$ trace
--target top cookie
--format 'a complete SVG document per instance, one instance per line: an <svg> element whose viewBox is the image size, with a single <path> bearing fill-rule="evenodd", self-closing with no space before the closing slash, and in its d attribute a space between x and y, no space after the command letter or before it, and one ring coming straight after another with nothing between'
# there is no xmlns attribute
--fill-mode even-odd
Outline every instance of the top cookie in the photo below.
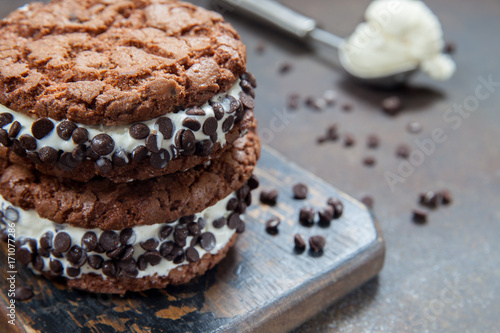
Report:
<svg viewBox="0 0 500 333"><path fill-rule="evenodd" d="M203 104L216 94L227 91L245 71L246 63L245 48L235 30L218 14L184 2L163 0L56 0L46 5L34 3L17 10L0 22L0 103L11 109L35 118L48 117L57 120L67 119L77 123L92 125L123 125L151 119L179 109Z"/></svg>

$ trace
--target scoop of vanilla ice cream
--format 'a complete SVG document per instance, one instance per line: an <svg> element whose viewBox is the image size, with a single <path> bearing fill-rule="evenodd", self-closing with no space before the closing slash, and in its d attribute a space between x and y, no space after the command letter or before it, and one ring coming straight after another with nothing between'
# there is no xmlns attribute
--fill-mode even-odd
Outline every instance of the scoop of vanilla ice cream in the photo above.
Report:
<svg viewBox="0 0 500 333"><path fill-rule="evenodd" d="M360 24L353 33L344 43L339 53L343 66L352 74L359 77L368 78L380 77L418 68L419 67L431 77L438 80L445 80L450 78L456 69L455 64L449 56L442 54L444 44L442 28L437 17L421 0L375 0L370 4L365 13L365 22Z"/></svg>

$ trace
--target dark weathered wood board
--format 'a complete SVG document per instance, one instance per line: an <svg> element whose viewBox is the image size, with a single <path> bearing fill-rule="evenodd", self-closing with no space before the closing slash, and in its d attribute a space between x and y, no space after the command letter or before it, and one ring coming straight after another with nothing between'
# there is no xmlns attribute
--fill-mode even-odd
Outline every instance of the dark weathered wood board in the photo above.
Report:
<svg viewBox="0 0 500 333"><path fill-rule="evenodd" d="M236 246L220 264L205 275L188 285L171 287L140 293L129 293L124 297L100 294L96 295L66 289L64 283L54 283L35 276L25 269L18 269L17 281L34 290L35 296L30 300L16 303L17 326L14 331L71 332L112 332L116 331L149 332L248 332L252 331L281 332L293 328L376 275L383 266L385 248L378 224L370 213L363 205L306 171L284 159L268 148L264 148L256 173L261 181L261 186L254 194L254 204L247 214L247 231L240 236ZM329 228L322 228L316 225L311 228L302 227L297 221L298 211L304 204L319 208L324 207L327 197L340 197L345 205L344 215L339 220L334 220ZM323 234L328 241L322 257L313 257L307 251L296 255L293 250L293 235L298 232L305 236ZM1 257L1 285L3 291L0 298L1 317L0 332L13 329L6 323L7 281L6 257L4 252ZM258 204L257 195L265 187L275 187L280 189L279 203L275 208ZM300 201L292 198L292 185L299 181L311 185L308 200ZM265 232L264 223L273 214L282 218L279 235L271 236Z"/></svg>

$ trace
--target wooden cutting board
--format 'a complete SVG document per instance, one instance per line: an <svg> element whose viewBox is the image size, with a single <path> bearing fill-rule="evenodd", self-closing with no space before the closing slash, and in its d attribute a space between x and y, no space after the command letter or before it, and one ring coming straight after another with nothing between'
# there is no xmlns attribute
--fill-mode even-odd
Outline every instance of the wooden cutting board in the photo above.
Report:
<svg viewBox="0 0 500 333"><path fill-rule="evenodd" d="M0 263L2 292L0 298L0 331L55 332L224 332L285 332L295 327L376 275L383 266L385 250L383 238L377 222L367 208L349 196L280 156L269 148L264 147L256 172L261 182L261 187L254 192L254 203L248 213L245 233L240 236L235 247L221 263L202 277L187 285L138 293L129 293L123 297L104 294L88 294L84 292L67 290L63 282L54 283L35 276L25 269L18 268L17 281L34 290L34 297L28 301L16 301L16 328L7 325L7 263L6 248L3 243ZM310 228L298 224L298 210L305 205L323 208L328 197L338 197L344 202L344 215L326 228L316 225ZM301 254L294 253L293 239L294 233L301 233L307 241L308 236L320 234L326 237L327 243L322 256L316 258L307 251ZM262 188L279 188L279 204L274 207L259 204L257 195ZM309 185L308 200L294 200L291 187L298 181ZM265 221L274 214L282 219L278 235L272 236L265 232Z"/></svg>

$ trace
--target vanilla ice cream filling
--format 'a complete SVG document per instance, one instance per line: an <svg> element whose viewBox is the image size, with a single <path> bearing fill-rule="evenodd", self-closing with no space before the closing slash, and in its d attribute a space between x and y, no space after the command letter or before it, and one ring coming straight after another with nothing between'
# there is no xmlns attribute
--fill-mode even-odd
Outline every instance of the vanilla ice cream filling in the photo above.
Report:
<svg viewBox="0 0 500 333"><path fill-rule="evenodd" d="M344 68L355 76L363 78L377 78L420 68L433 79L440 80L447 80L455 73L456 66L451 57L443 53L444 44L442 28L436 15L421 0L375 0L370 4L365 13L366 22L359 24L355 31L344 43L340 49L339 56Z"/></svg>
<svg viewBox="0 0 500 333"><path fill-rule="evenodd" d="M35 240L40 248L40 239L47 232L52 232L54 236L59 232L66 232L71 237L71 246L75 245L80 246L83 235L90 231L95 233L98 240L103 231L99 229L88 229L72 226L68 224L58 224L40 217L35 210L23 210L14 206L0 195L0 204L2 215L2 223L0 223L0 230L5 229L13 232L16 242L31 239ZM206 220L206 225L202 228L201 233L212 233L215 237L215 246L209 251L205 250L199 243L193 246L198 253L200 260L206 253L215 254L224 248L236 231L228 227L227 222L223 227L215 228L213 221L222 217L228 218L233 212L227 210L227 203L232 198L237 198L235 192L216 204L195 215L195 221L201 217ZM132 229L135 235L135 240L133 244L133 259L137 262L141 256L147 252L140 244L151 239L159 239L160 232L166 225L175 228L180 224L178 220L171 223L166 223L144 226L137 226ZM71 279L79 278L83 274L93 274L100 275L104 279L109 278L102 272L102 268L96 269L90 266L88 261L80 267L80 273L76 276L68 276L66 268L74 266L66 259L67 253L63 253L61 258L52 256L46 257L39 256L44 261L42 272L50 272L50 260L59 260L63 267L61 276ZM155 265L148 264L145 270L139 270L136 279L155 275L162 276L168 276L170 271L180 266L190 264L185 260L179 265L162 257L159 263ZM86 253L87 257L98 254L105 261L110 259L103 253L90 251ZM164 242L174 241L173 231L168 237L160 241L157 250ZM185 249L189 248L193 236L187 236ZM27 265L36 273L41 273L33 267L33 262ZM30 249L30 243L24 243L21 248ZM116 229L117 234L121 232Z"/></svg>

